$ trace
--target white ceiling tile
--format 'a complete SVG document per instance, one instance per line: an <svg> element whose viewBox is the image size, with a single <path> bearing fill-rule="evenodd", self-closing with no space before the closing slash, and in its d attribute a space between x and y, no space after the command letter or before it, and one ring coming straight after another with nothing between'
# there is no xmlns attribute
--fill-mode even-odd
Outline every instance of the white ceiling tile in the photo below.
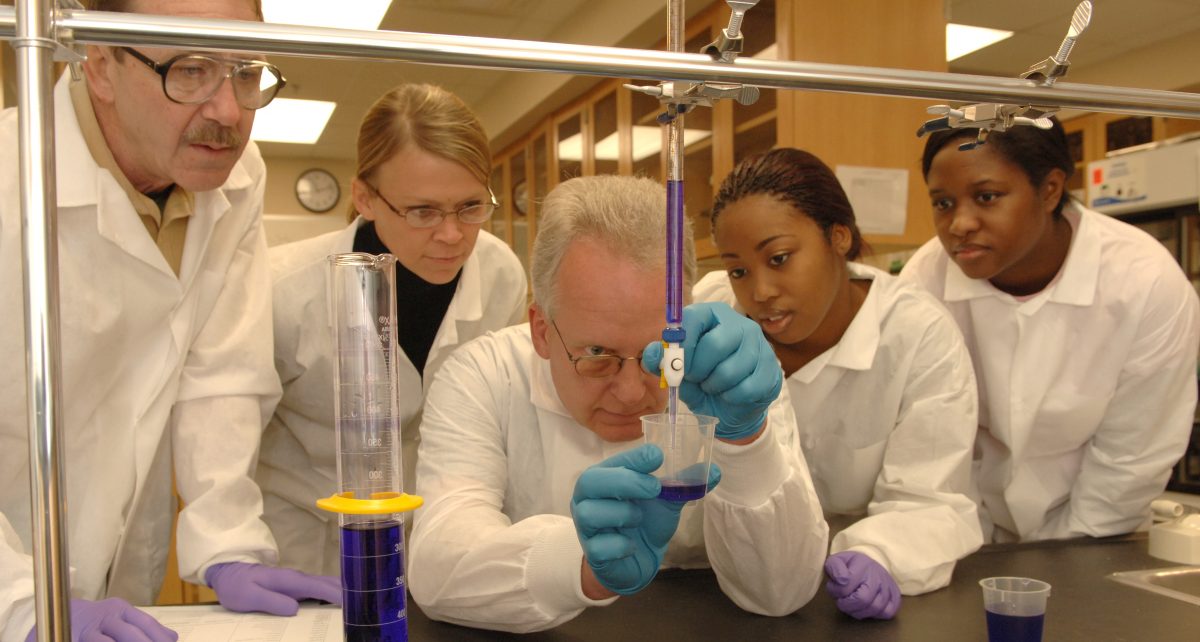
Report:
<svg viewBox="0 0 1200 642"><path fill-rule="evenodd" d="M949 22L1016 31L1020 31L1031 28L1060 15L1067 15L1068 22L1063 23L1063 34L1078 0L965 0L964 2L951 4L949 15Z"/></svg>

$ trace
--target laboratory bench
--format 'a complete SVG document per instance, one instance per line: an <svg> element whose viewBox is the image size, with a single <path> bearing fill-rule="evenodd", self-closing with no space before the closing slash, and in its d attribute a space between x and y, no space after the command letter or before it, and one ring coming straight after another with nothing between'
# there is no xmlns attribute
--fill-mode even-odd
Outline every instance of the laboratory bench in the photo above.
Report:
<svg viewBox="0 0 1200 642"><path fill-rule="evenodd" d="M1106 576L1114 572L1178 566L1149 556L1145 532L1125 536L1097 539L1090 538L1014 545L989 545L958 563L950 586L924 595L904 597L899 613L892 621L857 621L839 612L822 587L809 604L790 616L775 618L759 616L740 610L720 591L713 573L707 570L664 571L640 594L620 599L608 607L588 609L577 618L551 630L520 637L532 641L644 640L663 642L682 640L768 640L941 641L968 642L986 640L986 625L979 580L991 576L1027 576L1051 583L1043 640L1050 642L1081 640L1086 642L1200 640L1200 606L1115 582ZM425 642L512 639L512 635L453 626L429 620L409 598L409 638Z"/></svg>

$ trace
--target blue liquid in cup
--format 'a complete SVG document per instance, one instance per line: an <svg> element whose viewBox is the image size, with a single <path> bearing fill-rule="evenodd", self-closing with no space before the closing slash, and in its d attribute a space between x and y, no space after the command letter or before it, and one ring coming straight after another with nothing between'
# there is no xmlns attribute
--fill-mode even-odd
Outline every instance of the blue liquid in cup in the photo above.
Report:
<svg viewBox="0 0 1200 642"><path fill-rule="evenodd" d="M378 522L344 525L341 534L341 562L343 593L343 615L346 642L408 642L404 573L402 524L395 520L383 520Z"/></svg>
<svg viewBox="0 0 1200 642"><path fill-rule="evenodd" d="M1044 614L1029 616L1006 615L987 611L986 613L989 642L1040 642L1043 634Z"/></svg>
<svg viewBox="0 0 1200 642"><path fill-rule="evenodd" d="M683 502L700 499L705 495L706 488L706 484L702 483L689 483L677 481L663 481L661 490L658 498L665 500L679 502Z"/></svg>

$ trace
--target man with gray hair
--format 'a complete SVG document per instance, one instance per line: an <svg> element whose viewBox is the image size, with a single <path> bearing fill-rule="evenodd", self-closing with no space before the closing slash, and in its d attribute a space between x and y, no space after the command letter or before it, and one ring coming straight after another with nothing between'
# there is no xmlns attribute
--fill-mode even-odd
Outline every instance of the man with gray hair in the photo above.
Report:
<svg viewBox="0 0 1200 642"><path fill-rule="evenodd" d="M261 517L262 496L252 477L263 426L280 391L273 364L269 271L261 221L265 176L263 159L249 138L256 110L269 104L284 83L280 71L257 55L146 47L89 46L80 81L65 73L54 94L57 177L57 226L62 392L60 432L64 455L65 528L71 562L71 639L163 642L177 635L131 604L153 604L163 582L175 514L172 479L184 503L175 531L180 577L212 587L221 603L231 610L294 614L303 598L341 599L340 581L277 567L276 543ZM21 363L27 351L21 316L10 306L0 323L0 391L0 642L33 639L34 601L26 391ZM0 300L12 303L23 299L16 108L0 112ZM262 20L258 0L89 0L88 9L169 16L250 21Z"/></svg>
<svg viewBox="0 0 1200 642"><path fill-rule="evenodd" d="M658 498L660 483L650 475L662 462L662 452L654 445L640 445L642 416L663 411L666 399L658 377L665 296L665 195L662 185L645 178L599 176L572 179L556 187L545 199L534 249L530 322L481 337L454 352L438 372L427 398L417 470L417 491L427 501L416 521L410 550L409 589L427 616L461 625L518 632L548 629L576 616L589 606L602 606L646 588L660 567L712 566L725 593L742 608L763 615L785 615L806 604L820 585L828 531L798 444L795 420L774 354L757 325L723 304L689 305L684 311L686 371L679 395L691 410L718 416L709 494L703 502L686 505ZM690 288L696 272L690 228L685 231L685 286Z"/></svg>

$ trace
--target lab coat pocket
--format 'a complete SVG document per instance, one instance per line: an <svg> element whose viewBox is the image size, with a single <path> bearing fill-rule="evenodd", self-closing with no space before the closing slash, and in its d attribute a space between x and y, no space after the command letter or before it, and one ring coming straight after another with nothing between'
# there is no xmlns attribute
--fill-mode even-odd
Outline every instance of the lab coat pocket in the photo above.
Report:
<svg viewBox="0 0 1200 642"><path fill-rule="evenodd" d="M882 467L887 444L885 440L856 449L846 442L839 443L831 436L818 442L815 453L806 453L812 472L813 482L825 513L854 514L864 514L873 495L875 484Z"/></svg>
<svg viewBox="0 0 1200 642"><path fill-rule="evenodd" d="M1077 391L1051 389L1046 395L1034 418L1029 446L1032 451L1040 455L1056 454L1075 451L1084 445L1092 436L1103 419L1111 396L1083 394Z"/></svg>

